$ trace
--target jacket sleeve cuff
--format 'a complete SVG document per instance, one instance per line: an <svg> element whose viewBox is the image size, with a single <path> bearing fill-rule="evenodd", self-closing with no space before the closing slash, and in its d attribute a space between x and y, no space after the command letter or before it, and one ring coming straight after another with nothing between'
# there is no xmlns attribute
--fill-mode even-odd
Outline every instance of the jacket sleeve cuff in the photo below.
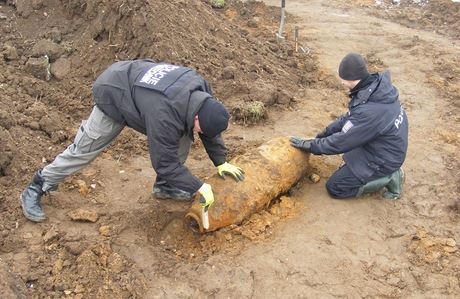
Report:
<svg viewBox="0 0 460 299"><path fill-rule="evenodd" d="M322 153L319 148L318 144L319 140L320 139L317 138L313 139L313 140L310 145L310 152L313 154L317 155L321 155Z"/></svg>
<svg viewBox="0 0 460 299"><path fill-rule="evenodd" d="M212 161L215 167L219 166L225 163L226 161L226 157L224 156L220 157L214 157L213 156Z"/></svg>

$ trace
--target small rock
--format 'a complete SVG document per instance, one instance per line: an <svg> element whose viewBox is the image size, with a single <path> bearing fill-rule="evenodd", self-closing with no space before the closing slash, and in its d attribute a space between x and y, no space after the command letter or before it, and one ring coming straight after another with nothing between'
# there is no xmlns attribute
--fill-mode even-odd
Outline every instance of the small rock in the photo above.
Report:
<svg viewBox="0 0 460 299"><path fill-rule="evenodd" d="M68 260L65 260L63 263L63 267L69 267L73 264Z"/></svg>
<svg viewBox="0 0 460 299"><path fill-rule="evenodd" d="M19 54L18 56L17 50L14 46L10 45L5 45L2 52L3 56L6 61L11 61L18 60L19 58Z"/></svg>
<svg viewBox="0 0 460 299"><path fill-rule="evenodd" d="M39 130L40 128L40 126L38 122L37 121L33 121L29 123L28 126L30 128L33 130Z"/></svg>
<svg viewBox="0 0 460 299"><path fill-rule="evenodd" d="M57 259L53 267L52 273L55 275L57 275L62 272L63 266L63 260L61 259Z"/></svg>
<svg viewBox="0 0 460 299"><path fill-rule="evenodd" d="M280 49L278 45L276 44L271 44L270 46L269 44L269 49L273 52L277 53Z"/></svg>
<svg viewBox="0 0 460 299"><path fill-rule="evenodd" d="M46 37L50 39L54 42L56 43L60 43L62 40L62 34L60 30L58 28L54 27L43 36Z"/></svg>
<svg viewBox="0 0 460 299"><path fill-rule="evenodd" d="M279 104L284 105L289 105L293 98L291 94L283 90L281 91L279 91L278 94L276 102Z"/></svg>
<svg viewBox="0 0 460 299"><path fill-rule="evenodd" d="M60 128L61 122L59 121L55 118L53 118L48 115L44 115L39 121L40 129L50 135L54 132L59 130Z"/></svg>
<svg viewBox="0 0 460 299"><path fill-rule="evenodd" d="M254 72L251 72L248 74L249 80L253 81L257 81L255 80L259 79L259 75L258 74Z"/></svg>
<svg viewBox="0 0 460 299"><path fill-rule="evenodd" d="M260 19L257 17L255 17L251 19L247 22L247 26L251 28L255 28L259 27Z"/></svg>
<svg viewBox="0 0 460 299"><path fill-rule="evenodd" d="M50 61L53 62L57 60L65 51L64 48L50 40L44 39L42 39L35 44L32 49L32 56L34 57L38 57L46 55L48 56Z"/></svg>
<svg viewBox="0 0 460 299"><path fill-rule="evenodd" d="M49 60L47 56L42 56L44 57L36 58L29 58L26 63L26 69L28 73L39 79L49 81L51 77Z"/></svg>
<svg viewBox="0 0 460 299"><path fill-rule="evenodd" d="M7 16L1 13L0 14L0 20L6 20L7 18Z"/></svg>
<svg viewBox="0 0 460 299"><path fill-rule="evenodd" d="M421 245L425 248L429 248L432 247L436 245L436 242L433 240L429 238L424 238L420 240Z"/></svg>
<svg viewBox="0 0 460 299"><path fill-rule="evenodd" d="M61 80L65 78L67 76L71 69L71 63L69 59L63 58L59 58L55 63L51 64L50 72L56 79Z"/></svg>
<svg viewBox="0 0 460 299"><path fill-rule="evenodd" d="M70 253L76 256L80 255L84 250L84 245L79 242L67 242L65 246L69 253Z"/></svg>
<svg viewBox="0 0 460 299"><path fill-rule="evenodd" d="M70 218L74 221L92 222L94 223L98 220L99 216L97 212L83 209L77 209L72 211L68 214Z"/></svg>
<svg viewBox="0 0 460 299"><path fill-rule="evenodd" d="M50 243L59 237L59 233L55 227L52 227L51 229L47 231L45 235L43 237L43 241L46 243Z"/></svg>
<svg viewBox="0 0 460 299"><path fill-rule="evenodd" d="M456 247L444 246L444 248L443 248L445 252L449 253L453 253L457 252L458 248Z"/></svg>
<svg viewBox="0 0 460 299"><path fill-rule="evenodd" d="M224 68L222 74L222 78L227 80L232 79L234 79L235 75L235 68L231 66L228 66Z"/></svg>
<svg viewBox="0 0 460 299"><path fill-rule="evenodd" d="M456 245L456 241L452 238L447 238L445 241L445 245L452 247L455 247Z"/></svg>
<svg viewBox="0 0 460 299"><path fill-rule="evenodd" d="M79 189L79 193L83 195L85 198L89 193L90 191L85 181L81 180L77 180L77 182Z"/></svg>
<svg viewBox="0 0 460 299"><path fill-rule="evenodd" d="M124 269L124 263L123 259L120 254L116 253L114 253L109 257L108 261L110 269L115 273L121 273Z"/></svg>
<svg viewBox="0 0 460 299"><path fill-rule="evenodd" d="M78 284L75 288L74 292L77 294L83 293L85 292L85 288L82 286L84 285Z"/></svg>
<svg viewBox="0 0 460 299"><path fill-rule="evenodd" d="M424 230L419 230L416 235L420 238L420 239L425 238L428 236L427 232Z"/></svg>
<svg viewBox="0 0 460 299"><path fill-rule="evenodd" d="M0 126L6 128L4 129L8 129L12 127L15 123L15 118L7 111L0 111Z"/></svg>
<svg viewBox="0 0 460 299"><path fill-rule="evenodd" d="M318 183L319 182L321 177L317 174L313 173L309 176L310 181L314 183Z"/></svg>
<svg viewBox="0 0 460 299"><path fill-rule="evenodd" d="M67 289L68 289L68 284L60 282L59 282L55 284L54 289L59 291L63 291Z"/></svg>
<svg viewBox="0 0 460 299"><path fill-rule="evenodd" d="M102 226L99 229L100 234L104 236L109 236L111 231L111 227L106 225Z"/></svg>
<svg viewBox="0 0 460 299"><path fill-rule="evenodd" d="M37 281L41 276L41 274L37 272L33 271L35 272L31 272L27 273L26 280L27 281Z"/></svg>
<svg viewBox="0 0 460 299"><path fill-rule="evenodd" d="M274 74L274 73L273 69L269 66L265 64L265 65L262 66L263 70L269 74Z"/></svg>

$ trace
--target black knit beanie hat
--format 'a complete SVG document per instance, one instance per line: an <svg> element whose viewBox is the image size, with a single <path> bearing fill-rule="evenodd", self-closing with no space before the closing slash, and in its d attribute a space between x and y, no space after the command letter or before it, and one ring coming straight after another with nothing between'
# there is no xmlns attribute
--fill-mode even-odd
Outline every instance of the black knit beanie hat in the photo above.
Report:
<svg viewBox="0 0 460 299"><path fill-rule="evenodd" d="M227 129L228 125L229 118L229 114L225 107L219 102L211 98L206 99L198 112L199 122L202 134L210 138L213 138L222 132Z"/></svg>
<svg viewBox="0 0 460 299"><path fill-rule="evenodd" d="M366 64L362 56L356 53L348 53L342 60L339 66L339 76L344 80L352 81L365 79L369 74Z"/></svg>

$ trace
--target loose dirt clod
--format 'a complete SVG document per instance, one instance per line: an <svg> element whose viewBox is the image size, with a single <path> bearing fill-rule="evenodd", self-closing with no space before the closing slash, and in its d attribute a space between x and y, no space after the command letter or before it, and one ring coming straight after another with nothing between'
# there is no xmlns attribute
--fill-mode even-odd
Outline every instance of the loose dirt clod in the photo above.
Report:
<svg viewBox="0 0 460 299"><path fill-rule="evenodd" d="M74 221L93 222L93 223L98 221L99 216L97 212L90 210L81 209L77 209L70 212L69 213L69 217Z"/></svg>

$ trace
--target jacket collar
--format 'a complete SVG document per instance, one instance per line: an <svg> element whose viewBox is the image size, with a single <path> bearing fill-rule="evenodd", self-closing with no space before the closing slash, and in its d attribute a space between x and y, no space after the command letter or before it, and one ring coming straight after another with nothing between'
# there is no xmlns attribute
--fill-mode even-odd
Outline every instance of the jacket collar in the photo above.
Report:
<svg viewBox="0 0 460 299"><path fill-rule="evenodd" d="M369 76L362 80L350 91L349 96L351 99L348 106L351 108L367 102L372 94L375 90L380 82L379 77L380 77L378 73L374 73L369 75Z"/></svg>

